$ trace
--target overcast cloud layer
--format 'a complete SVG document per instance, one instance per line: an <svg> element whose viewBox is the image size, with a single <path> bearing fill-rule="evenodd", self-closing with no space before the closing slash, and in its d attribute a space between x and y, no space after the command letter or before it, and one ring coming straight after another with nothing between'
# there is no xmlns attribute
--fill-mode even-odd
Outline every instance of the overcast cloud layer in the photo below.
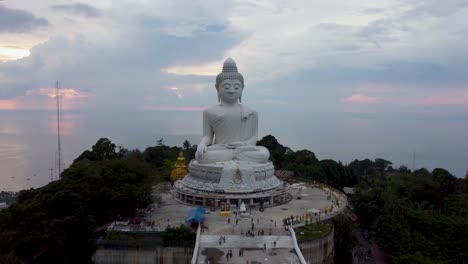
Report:
<svg viewBox="0 0 468 264"><path fill-rule="evenodd" d="M295 0L234 0L230 1L208 0L181 1L177 0L81 0L2 0L0 7L0 164L6 175L27 178L35 174L40 175L42 185L49 180L49 168L54 165L56 119L53 111L35 111L55 109L55 80L60 81L63 110L62 130L65 159L69 163L103 135L125 146L142 148L154 144L156 137L165 137L172 145L187 138L196 144L201 132L201 110L216 103L215 78L226 58L234 57L245 80L243 102L257 110L260 116L259 137L272 133L282 143L295 149L308 148L322 158L331 158L348 162L355 158L384 157L401 164L410 165L415 152L421 165L430 168L442 166L463 178L468 164L468 0L353 0ZM384 152L404 153L400 156L376 154Z"/></svg>
<svg viewBox="0 0 468 264"><path fill-rule="evenodd" d="M455 0L443 1L339 1L295 1L287 4L283 1L128 1L35 1L17 0L0 3L0 61L0 109L48 108L52 97L38 91L53 86L54 80L59 80L75 93L68 96L64 94L70 108L85 109L107 108L152 109L199 109L215 102L214 75L220 70L222 61L230 55L235 59L246 80L246 102L252 101L258 106L281 108L300 108L306 111L444 112L466 115L468 106L468 2Z"/></svg>

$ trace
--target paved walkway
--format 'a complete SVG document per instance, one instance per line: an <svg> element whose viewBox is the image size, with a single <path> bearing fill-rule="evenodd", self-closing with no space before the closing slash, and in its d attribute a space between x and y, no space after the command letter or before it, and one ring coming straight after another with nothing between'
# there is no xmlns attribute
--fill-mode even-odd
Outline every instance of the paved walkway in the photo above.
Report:
<svg viewBox="0 0 468 264"><path fill-rule="evenodd" d="M289 236L260 236L250 237L235 235L228 235L224 236L226 242L219 242L221 236L215 235L202 235L200 242L200 247L208 248L212 247L221 248L254 248L263 249L264 245L268 248L275 248L274 242L276 242L276 248L294 249L292 238Z"/></svg>
<svg viewBox="0 0 468 264"><path fill-rule="evenodd" d="M283 225L283 218L301 216L310 209L328 208L333 205L326 192L318 188L311 188L308 184L306 188L297 189L291 188L293 200L286 204L266 208L262 213L256 208L248 209L250 216L241 218L233 214L229 217L221 216L220 210L212 211L207 209L203 223L204 228L201 234L201 243L197 261L201 263L247 263L251 264L270 263L300 263L298 258L293 248L292 238ZM162 202L153 212L148 220L153 221L156 228L165 229L168 225L177 226L185 224L185 220L193 206L181 204L175 200L167 193L162 193L160 198ZM254 237L244 235L249 229L253 233ZM225 243L219 243L220 236L227 238ZM331 217L334 214L322 215L321 220ZM232 252L232 258L225 259L228 252ZM347 204L341 203L341 211ZM239 250L243 250L243 256L239 256ZM276 249L273 245L276 240ZM234 213L236 208L231 208Z"/></svg>
<svg viewBox="0 0 468 264"><path fill-rule="evenodd" d="M236 235L228 235L224 236L225 242L217 235L201 235L199 254L197 258L198 263L202 264L225 263L254 263L258 264L263 263L300 263L298 258L294 250L293 242L291 236L257 236L253 237ZM228 255L231 251L232 257Z"/></svg>

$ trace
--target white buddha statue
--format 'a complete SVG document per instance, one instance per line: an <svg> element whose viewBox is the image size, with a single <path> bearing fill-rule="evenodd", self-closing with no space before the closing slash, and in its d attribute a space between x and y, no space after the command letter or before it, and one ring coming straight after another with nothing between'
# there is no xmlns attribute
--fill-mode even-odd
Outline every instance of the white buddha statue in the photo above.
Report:
<svg viewBox="0 0 468 264"><path fill-rule="evenodd" d="M244 86L244 80L242 75L238 73L236 64L233 59L229 58L224 63L223 68L221 73L217 75L215 87L217 91L219 104L204 110L203 113L203 136L201 141L197 148L196 155L196 160L202 164L233 160L263 163L267 162L269 158L269 151L264 147L256 146L258 133L258 116L256 111L240 103L242 93Z"/></svg>

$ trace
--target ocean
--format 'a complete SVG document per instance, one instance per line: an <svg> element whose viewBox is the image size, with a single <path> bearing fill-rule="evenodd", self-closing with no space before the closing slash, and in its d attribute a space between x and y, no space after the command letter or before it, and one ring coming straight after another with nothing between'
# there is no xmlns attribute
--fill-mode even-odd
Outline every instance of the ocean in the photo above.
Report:
<svg viewBox="0 0 468 264"><path fill-rule="evenodd" d="M439 167L446 169L458 177L464 177L468 169L468 117L464 116L343 113L312 112L308 113L293 109L288 112L272 109L262 109L259 113L259 139L264 136L270 134L276 137L280 143L294 150L308 149L314 152L319 159L333 159L347 164L355 159L368 159L382 158L392 161L394 169L404 165L411 169L424 167L430 170ZM85 111L63 111L61 121L62 166L67 167L84 151L90 149L100 137L107 137L115 144L131 149L137 148L141 150L156 145L157 140L163 138L166 145L182 146L183 141L187 139L193 144L198 144L201 137L201 111L134 111L112 110L87 110ZM12 191L40 187L57 178L57 127L55 111L10 111L0 110L0 190Z"/></svg>

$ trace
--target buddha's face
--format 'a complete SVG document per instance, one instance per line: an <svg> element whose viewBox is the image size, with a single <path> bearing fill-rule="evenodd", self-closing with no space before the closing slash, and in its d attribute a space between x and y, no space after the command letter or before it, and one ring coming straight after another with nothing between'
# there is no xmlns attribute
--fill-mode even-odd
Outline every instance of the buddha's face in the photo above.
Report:
<svg viewBox="0 0 468 264"><path fill-rule="evenodd" d="M239 99L242 93L243 89L242 83L239 80L235 79L228 79L221 82L218 87L218 92L222 102L231 104L234 103L238 102Z"/></svg>

